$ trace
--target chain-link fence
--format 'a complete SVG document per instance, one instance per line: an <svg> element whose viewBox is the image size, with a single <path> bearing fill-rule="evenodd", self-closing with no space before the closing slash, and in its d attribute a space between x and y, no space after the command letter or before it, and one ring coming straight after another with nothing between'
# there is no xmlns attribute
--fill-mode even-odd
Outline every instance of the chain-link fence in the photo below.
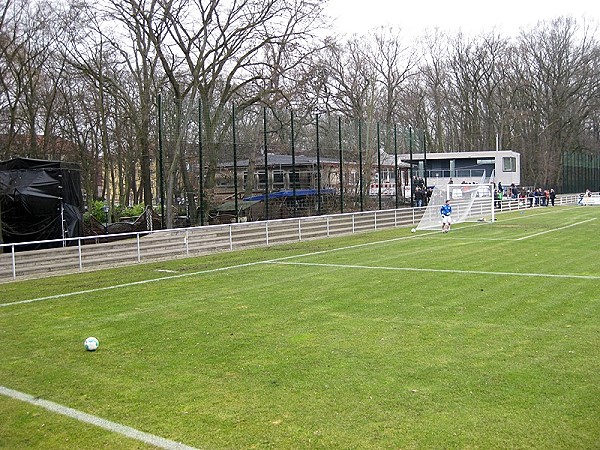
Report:
<svg viewBox="0 0 600 450"><path fill-rule="evenodd" d="M398 159L398 155L422 151L423 131L327 115L308 114L291 109L278 110L264 106L240 107L230 104L217 111L205 111L200 103L190 104L167 96L162 99L161 107L159 156L157 162L155 183L161 209L172 208L177 217L185 216L191 225L269 219L396 208L410 204L410 189L411 165Z"/></svg>
<svg viewBox="0 0 600 450"><path fill-rule="evenodd" d="M584 192L588 189L594 191L600 191L600 155L576 152L563 152L562 169L562 192L576 193L577 192Z"/></svg>

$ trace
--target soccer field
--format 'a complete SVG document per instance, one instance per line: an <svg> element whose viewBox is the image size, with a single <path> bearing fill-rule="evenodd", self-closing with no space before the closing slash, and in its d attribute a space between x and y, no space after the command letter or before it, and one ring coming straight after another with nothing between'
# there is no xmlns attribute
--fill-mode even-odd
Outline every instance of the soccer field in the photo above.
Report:
<svg viewBox="0 0 600 450"><path fill-rule="evenodd" d="M458 224L448 233L397 229L279 246L0 285L0 449L187 448L212 449L370 449L475 448L600 449L600 207L554 207L499 214L494 224ZM94 352L84 351L83 340L89 336L98 337L101 346Z"/></svg>

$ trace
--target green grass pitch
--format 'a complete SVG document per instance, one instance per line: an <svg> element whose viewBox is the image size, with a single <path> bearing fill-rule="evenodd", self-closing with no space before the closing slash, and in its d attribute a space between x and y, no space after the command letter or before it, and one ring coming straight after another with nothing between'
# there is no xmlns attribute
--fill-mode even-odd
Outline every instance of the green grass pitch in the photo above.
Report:
<svg viewBox="0 0 600 450"><path fill-rule="evenodd" d="M0 285L0 386L171 441L202 449L429 449L452 448L485 449L600 449L600 207L555 207L500 214L494 224L459 224L448 234L397 229L266 248ZM0 395L0 449L46 449L153 448L153 444L6 395ZM82 341L90 335L100 339L97 352L85 352Z"/></svg>

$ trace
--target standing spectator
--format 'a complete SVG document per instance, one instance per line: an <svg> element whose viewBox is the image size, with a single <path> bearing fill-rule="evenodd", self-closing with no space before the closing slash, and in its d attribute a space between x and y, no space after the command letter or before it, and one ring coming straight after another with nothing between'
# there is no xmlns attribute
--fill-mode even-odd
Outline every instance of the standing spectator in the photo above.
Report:
<svg viewBox="0 0 600 450"><path fill-rule="evenodd" d="M527 190L528 206L529 207L531 208L533 206L534 196L534 192L530 191L532 190Z"/></svg>
<svg viewBox="0 0 600 450"><path fill-rule="evenodd" d="M550 189L549 197L551 205L554 206L555 204L555 202L556 194L554 189Z"/></svg>
<svg viewBox="0 0 600 450"><path fill-rule="evenodd" d="M540 202L541 190L539 187L534 189L534 204L536 207L539 206Z"/></svg>
<svg viewBox="0 0 600 450"><path fill-rule="evenodd" d="M422 207L423 205L423 201L424 195L423 190L419 187L417 187L414 195L415 199L416 207Z"/></svg>

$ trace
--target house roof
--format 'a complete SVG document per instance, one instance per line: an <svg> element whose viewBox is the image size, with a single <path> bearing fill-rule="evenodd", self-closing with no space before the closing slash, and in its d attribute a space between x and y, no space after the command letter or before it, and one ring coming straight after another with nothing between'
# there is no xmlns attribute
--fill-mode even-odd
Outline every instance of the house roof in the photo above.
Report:
<svg viewBox="0 0 600 450"><path fill-rule="evenodd" d="M292 166L292 155L268 154L267 157L267 166ZM308 156L299 154L301 155L295 155L295 166L308 165L317 165L317 160L316 156ZM386 153L382 151L381 163L384 165L393 166L395 162L395 156ZM319 158L320 164L324 164L339 165L339 159L331 158ZM249 164L249 160L247 159L237 161L237 166L241 168L246 168ZM402 162L398 157L398 167L402 168L406 168L410 167L410 164ZM220 167L233 167L233 162L220 163ZM258 165L264 165L264 157L261 157L261 159L257 161ZM352 161L345 161L348 163Z"/></svg>
<svg viewBox="0 0 600 450"><path fill-rule="evenodd" d="M272 166L292 166L292 155L267 154L267 165ZM317 165L317 158L303 155L295 155L295 165ZM339 160L331 158L320 158L320 163L333 164L339 163ZM246 167L250 164L248 158L243 160L237 160L237 167ZM233 166L233 162L220 163L221 166L226 167ZM262 157L257 162L264 165L264 157Z"/></svg>

